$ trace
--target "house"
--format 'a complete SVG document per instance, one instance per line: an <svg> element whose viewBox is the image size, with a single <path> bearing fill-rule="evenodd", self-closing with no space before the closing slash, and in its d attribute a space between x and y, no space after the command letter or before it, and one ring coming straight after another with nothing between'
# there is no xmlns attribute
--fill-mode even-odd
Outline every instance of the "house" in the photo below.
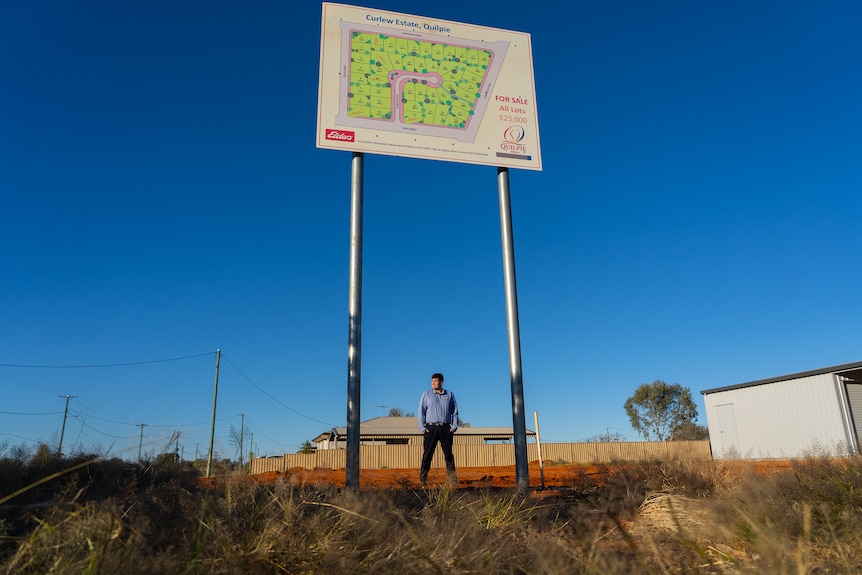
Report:
<svg viewBox="0 0 862 575"><path fill-rule="evenodd" d="M701 391L704 397L711 449L715 458L780 458L801 457L807 454L843 455L859 453L862 436L862 362L857 362Z"/></svg>
<svg viewBox="0 0 862 575"><path fill-rule="evenodd" d="M418 425L418 417L383 416L360 422L360 445L423 445L423 434ZM459 426L454 435L453 445L474 444L489 444L513 442L514 434L512 427L477 427ZM311 441L316 450L346 449L347 437L347 426L332 429L317 436ZM527 438L535 437L535 432L526 429Z"/></svg>

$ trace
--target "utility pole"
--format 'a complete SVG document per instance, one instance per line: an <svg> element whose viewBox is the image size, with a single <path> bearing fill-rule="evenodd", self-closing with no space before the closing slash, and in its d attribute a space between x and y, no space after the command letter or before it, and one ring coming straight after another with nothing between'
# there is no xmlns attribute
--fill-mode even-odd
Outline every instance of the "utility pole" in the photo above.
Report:
<svg viewBox="0 0 862 575"><path fill-rule="evenodd" d="M58 397L65 398L65 404L63 420L59 442L58 451L58 455L62 455L62 447L68 411L69 399L78 397L76 394L75 396L69 395L68 395Z"/></svg>
<svg viewBox="0 0 862 575"><path fill-rule="evenodd" d="M244 424L244 412L241 412L241 427L240 431L239 450L239 461L241 468L243 464L243 444L244 436L243 438Z"/></svg>
<svg viewBox="0 0 862 575"><path fill-rule="evenodd" d="M199 456L199 451L198 451L200 443L195 443L195 448L196 446L195 453L195 461L197 461Z"/></svg>
<svg viewBox="0 0 862 575"><path fill-rule="evenodd" d="M217 396L218 390L218 376L220 357L220 349L217 349L216 360L213 403L211 432L206 472L206 477L210 477L212 468L212 464L214 440L216 417Z"/></svg>
<svg viewBox="0 0 862 575"><path fill-rule="evenodd" d="M138 456L138 461L141 462L142 450L143 428L149 424L139 423L141 424L136 424L141 428L140 431L139 447Z"/></svg>

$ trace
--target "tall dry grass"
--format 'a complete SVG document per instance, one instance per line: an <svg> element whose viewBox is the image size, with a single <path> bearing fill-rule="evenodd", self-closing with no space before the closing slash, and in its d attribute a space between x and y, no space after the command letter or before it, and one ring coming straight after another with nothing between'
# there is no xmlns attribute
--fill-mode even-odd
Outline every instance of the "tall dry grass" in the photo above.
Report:
<svg viewBox="0 0 862 575"><path fill-rule="evenodd" d="M23 458L8 455L0 460L0 500L26 489L0 504L0 572L11 574L81 573L90 574L362 574L526 574L658 574L695 573L742 574L861 573L862 563L856 551L862 547L862 459L813 458L794 461L791 470L762 476L733 464L717 462L654 462L609 469L604 486L576 479L568 489L522 497L510 490L406 489L356 492L325 486L301 487L288 480L264 485L238 473L221 478L217 490L197 487L192 468L163 459L150 465L50 456Z"/></svg>

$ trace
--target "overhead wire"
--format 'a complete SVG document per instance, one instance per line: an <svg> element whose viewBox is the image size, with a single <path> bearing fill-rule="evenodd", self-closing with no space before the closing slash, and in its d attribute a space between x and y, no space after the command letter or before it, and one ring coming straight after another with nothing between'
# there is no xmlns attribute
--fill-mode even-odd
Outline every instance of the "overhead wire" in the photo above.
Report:
<svg viewBox="0 0 862 575"><path fill-rule="evenodd" d="M251 421L247 415L245 419L247 425L253 429L260 435L264 438L277 445L284 447L288 447L288 445L283 443L268 436L264 433L255 425Z"/></svg>
<svg viewBox="0 0 862 575"><path fill-rule="evenodd" d="M30 412L32 413L22 412L0 411L0 414L16 415L29 416L57 415L63 413L63 411L45 412Z"/></svg>
<svg viewBox="0 0 862 575"><path fill-rule="evenodd" d="M283 407L296 414L309 420L326 425L334 427L334 424L317 419L300 412L284 403L280 400L265 390L256 383L248 376L244 373L228 358L222 353L221 357L226 361L244 378L252 385L262 393Z"/></svg>
<svg viewBox="0 0 862 575"><path fill-rule="evenodd" d="M179 361L215 355L216 351L199 354L170 358L152 360L116 363L94 364L28 364L0 363L0 367L34 369L92 369L135 366ZM314 422L333 427L334 424L307 415L288 405L262 387L244 372L225 354L221 352L221 356L241 376L256 389L277 404L297 415ZM108 437L119 439L126 438L107 433L85 423L84 419L91 418L96 420L119 425L139 425L135 422L115 420L92 415L83 410L78 410L71 408L68 413L76 415L82 426ZM191 427L210 424L211 420L203 422L173 425L154 425L160 428L174 428ZM12 415L58 415L63 411L32 413L2 411L0 413ZM257 426L251 425L260 436L276 444L286 445L267 436ZM19 378L0 373L0 379L21 382ZM217 423L240 416L238 414L216 419Z"/></svg>
<svg viewBox="0 0 862 575"><path fill-rule="evenodd" d="M108 364L76 365L40 365L12 364L0 363L0 367L28 368L47 369L85 369L96 368L119 367L160 363L185 360L213 355L217 352L206 353L188 356L173 358L133 362Z"/></svg>

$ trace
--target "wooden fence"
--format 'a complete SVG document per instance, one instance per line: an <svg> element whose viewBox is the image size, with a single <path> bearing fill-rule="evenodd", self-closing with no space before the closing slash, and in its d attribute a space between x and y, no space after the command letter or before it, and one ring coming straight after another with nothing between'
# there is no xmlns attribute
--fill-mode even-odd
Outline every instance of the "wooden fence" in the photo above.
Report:
<svg viewBox="0 0 862 575"><path fill-rule="evenodd" d="M541 443L543 461L558 463L608 463L624 461L643 461L676 459L711 460L709 441L674 441L670 442L628 442L556 443ZM346 450L342 449L321 450L308 454L285 454L281 456L251 459L251 474L273 471L282 472L292 468L312 469L317 468L341 469L346 467ZM360 445L360 469L418 468L422 454L422 445ZM489 444L485 445L453 445L457 467L515 466L514 444ZM538 460L536 443L527 443L527 454L529 462ZM438 447L431 467L445 467L442 452Z"/></svg>

